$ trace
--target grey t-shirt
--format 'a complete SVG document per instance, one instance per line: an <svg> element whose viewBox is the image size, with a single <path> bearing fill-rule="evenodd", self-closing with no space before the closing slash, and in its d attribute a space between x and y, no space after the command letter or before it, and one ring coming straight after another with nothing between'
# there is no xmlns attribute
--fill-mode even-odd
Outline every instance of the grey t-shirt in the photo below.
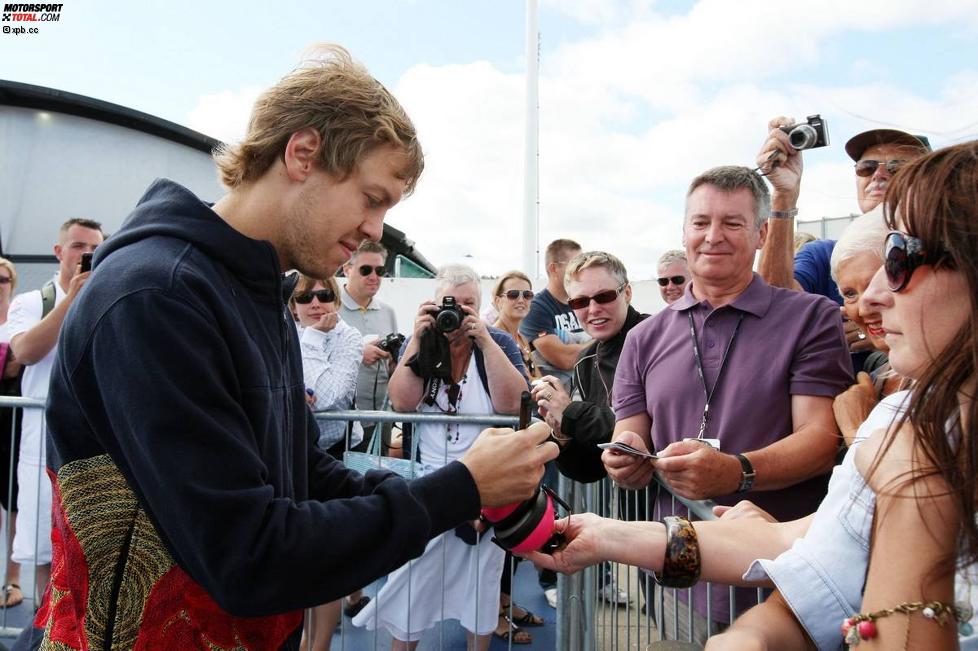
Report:
<svg viewBox="0 0 978 651"><path fill-rule="evenodd" d="M343 287L341 294L340 316L344 322L358 330L363 337L365 345L370 341L378 338L382 339L388 335L398 331L395 312L390 306L375 299L370 302L366 308L361 308ZM379 360L373 364L361 364L357 380L356 407L362 410L381 410L387 397L388 373L387 360Z"/></svg>

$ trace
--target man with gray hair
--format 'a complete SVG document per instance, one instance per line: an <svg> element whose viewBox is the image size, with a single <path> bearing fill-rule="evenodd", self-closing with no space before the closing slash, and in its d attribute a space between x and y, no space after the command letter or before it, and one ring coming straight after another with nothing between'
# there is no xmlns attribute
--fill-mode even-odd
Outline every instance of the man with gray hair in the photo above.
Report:
<svg viewBox="0 0 978 651"><path fill-rule="evenodd" d="M768 191L762 179L747 167L717 167L693 179L687 195L683 238L693 284L682 298L632 329L625 341L615 379L612 404L617 418L613 440L658 453L657 461L606 451L601 455L610 477L623 487L637 489L648 485L656 471L679 496L731 504L747 497L782 521L811 513L825 493L826 473L832 466L839 439L831 402L851 381L850 366L836 306L826 298L773 287L752 271L756 251L763 246L767 233ZM713 590L713 622L730 621L725 590ZM672 500L664 491L657 503L662 516L673 512ZM697 614L706 612L705 589L694 589ZM706 639L705 622L697 619L697 638ZM753 591L745 591L740 608L748 605Z"/></svg>
<svg viewBox="0 0 978 651"><path fill-rule="evenodd" d="M681 250L668 250L660 257L658 263L658 276L657 280L663 300L668 304L672 304L682 296L690 280L689 272L685 252Z"/></svg>

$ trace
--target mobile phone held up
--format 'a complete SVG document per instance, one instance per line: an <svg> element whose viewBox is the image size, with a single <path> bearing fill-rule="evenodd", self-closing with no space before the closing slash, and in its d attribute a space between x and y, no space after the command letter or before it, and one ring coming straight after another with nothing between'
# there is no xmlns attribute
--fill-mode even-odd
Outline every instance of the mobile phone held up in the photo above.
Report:
<svg viewBox="0 0 978 651"><path fill-rule="evenodd" d="M80 269L82 273L91 271L92 266L92 262L93 252L86 252L81 255Z"/></svg>

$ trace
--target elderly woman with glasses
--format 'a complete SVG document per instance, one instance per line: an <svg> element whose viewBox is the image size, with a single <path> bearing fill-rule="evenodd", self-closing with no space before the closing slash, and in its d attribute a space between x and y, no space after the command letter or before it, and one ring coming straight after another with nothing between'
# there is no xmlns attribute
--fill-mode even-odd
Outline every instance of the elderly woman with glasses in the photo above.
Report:
<svg viewBox="0 0 978 651"><path fill-rule="evenodd" d="M486 325L479 315L481 288L479 275L466 265L446 265L438 271L434 301L424 301L418 310L412 335L404 344L399 362L389 382L390 401L395 410L435 414L517 414L521 395L529 387L520 353L509 334ZM485 651L498 624L501 576L505 552L491 541L491 536L478 536L474 525L465 524L430 541L421 557L396 570L375 598L353 620L354 625L373 629L382 626L392 634L394 651L415 649L424 631L445 619L457 619L468 632L469 648ZM418 457L423 467L441 467L463 456L484 429L482 425L455 421L417 423L414 429Z"/></svg>
<svg viewBox="0 0 978 651"><path fill-rule="evenodd" d="M860 649L978 649L974 627L978 550L978 398L978 225L978 140L937 151L909 163L895 175L886 195L886 235L882 267L875 271L859 302L878 313L894 371L916 382L912 390L893 393L874 408L842 463L834 470L828 493L815 514L789 524L770 522L751 509L731 508L720 520L708 522L621 523L582 513L556 523L570 543L551 557L537 554L534 560L568 572L608 558L653 569L669 585L687 585L700 579L779 588L765 603L748 611L725 633L708 641L708 651L816 648L827 651L858 644Z"/></svg>
<svg viewBox="0 0 978 651"><path fill-rule="evenodd" d="M859 427L881 399L908 386L909 380L901 376L892 369L887 359L889 348L882 325L882 317L877 305L860 299L883 262L881 243L890 231L885 223L882 206L852 220L834 246L830 261L831 274L843 299L841 309L843 317L859 329L860 337L867 339L876 351L864 359L862 368L857 368L857 383L836 398L833 405L836 419L847 445L851 444Z"/></svg>

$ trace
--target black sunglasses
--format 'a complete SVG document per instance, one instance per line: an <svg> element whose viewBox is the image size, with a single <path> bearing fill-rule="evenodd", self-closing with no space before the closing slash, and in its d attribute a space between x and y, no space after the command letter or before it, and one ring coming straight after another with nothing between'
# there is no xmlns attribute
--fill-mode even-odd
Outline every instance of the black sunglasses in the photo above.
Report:
<svg viewBox="0 0 978 651"><path fill-rule="evenodd" d="M926 264L934 264L941 261L944 267L951 267L949 253L942 247L932 254L928 254L924 249L924 242L920 239L894 230L887 235L884 246L884 269L890 291L899 292L905 288L909 283L913 273L917 268Z"/></svg>
<svg viewBox="0 0 978 651"><path fill-rule="evenodd" d="M385 266L378 266L362 265L358 267L359 274L364 277L369 276L373 271L377 276L382 277L386 276L387 271Z"/></svg>
<svg viewBox="0 0 978 651"><path fill-rule="evenodd" d="M500 294L500 296L504 296L510 300L516 300L522 295L523 298L528 301L534 297L534 292L531 290L519 290L511 289L513 290L508 290Z"/></svg>
<svg viewBox="0 0 978 651"><path fill-rule="evenodd" d="M680 275L675 276L667 277L660 277L656 280L661 287L666 287L671 283L677 286L682 286L685 282L685 277Z"/></svg>
<svg viewBox="0 0 978 651"><path fill-rule="evenodd" d="M867 177L871 176L876 172L880 165L884 165L889 174L895 174L899 168L903 166L908 161L904 160L890 160L885 162L871 159L858 161L854 166L856 175L862 177Z"/></svg>
<svg viewBox="0 0 978 651"><path fill-rule="evenodd" d="M0 284L9 284L13 281L11 277L4 276L0 276Z"/></svg>
<svg viewBox="0 0 978 651"><path fill-rule="evenodd" d="M296 303L305 305L311 303L314 298L318 299L320 303L334 303L336 296L332 289L326 288L320 290L298 293L293 296Z"/></svg>
<svg viewBox="0 0 978 651"><path fill-rule="evenodd" d="M576 297L568 300L568 305L574 310L587 308L592 300L599 304L606 304L614 301L627 285L623 284L616 289L605 290L592 296L588 296Z"/></svg>

